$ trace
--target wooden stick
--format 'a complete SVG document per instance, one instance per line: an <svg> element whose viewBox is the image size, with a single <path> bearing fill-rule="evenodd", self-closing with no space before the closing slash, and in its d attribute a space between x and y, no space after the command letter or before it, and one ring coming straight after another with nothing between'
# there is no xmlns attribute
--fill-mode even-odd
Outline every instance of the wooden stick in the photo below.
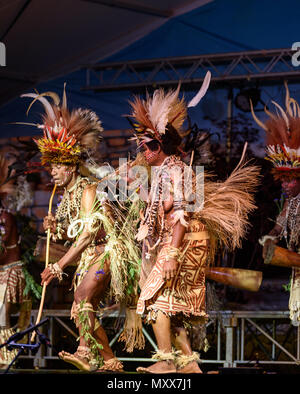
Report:
<svg viewBox="0 0 300 394"><path fill-rule="evenodd" d="M43 308L45 298L46 290L47 285L44 283L42 291L41 299L38 313L35 325L39 323L41 319ZM47 238L46 251L45 268L47 268L49 261L49 255L50 243L51 231L49 227L47 230ZM53 200L57 185L55 184L49 201L48 214L49 216L51 213ZM31 342L33 342L35 338L37 332L33 331L31 338Z"/></svg>
<svg viewBox="0 0 300 394"><path fill-rule="evenodd" d="M190 165L191 168L193 162L194 156L194 149L191 154Z"/></svg>

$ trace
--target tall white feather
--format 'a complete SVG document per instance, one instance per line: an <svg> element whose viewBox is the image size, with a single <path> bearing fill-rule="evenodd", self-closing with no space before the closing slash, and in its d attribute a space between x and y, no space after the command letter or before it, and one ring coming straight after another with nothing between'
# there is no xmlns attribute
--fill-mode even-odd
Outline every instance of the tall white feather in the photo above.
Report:
<svg viewBox="0 0 300 394"><path fill-rule="evenodd" d="M209 70L208 72L207 72L201 87L199 91L193 99L188 103L187 107L195 107L200 101L206 93L210 83L211 78L211 74Z"/></svg>
<svg viewBox="0 0 300 394"><path fill-rule="evenodd" d="M160 134L164 134L166 126L168 122L168 115L172 105L177 98L179 93L179 89L176 89L176 91L171 91L167 93L164 92L163 89L159 89L154 92L152 99L147 100L147 108L148 116L151 122L156 129Z"/></svg>

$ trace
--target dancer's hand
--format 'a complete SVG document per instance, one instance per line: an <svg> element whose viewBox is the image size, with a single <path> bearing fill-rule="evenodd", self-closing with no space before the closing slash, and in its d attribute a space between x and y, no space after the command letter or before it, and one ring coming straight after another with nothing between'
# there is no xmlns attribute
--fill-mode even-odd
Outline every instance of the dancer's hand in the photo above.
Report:
<svg viewBox="0 0 300 394"><path fill-rule="evenodd" d="M48 285L52 280L55 276L51 273L49 268L47 268L49 267L45 268L41 274L42 282L41 280L41 285L45 285L44 284Z"/></svg>
<svg viewBox="0 0 300 394"><path fill-rule="evenodd" d="M50 214L44 218L43 225L44 230L47 231L49 229L52 234L55 234L56 230L56 221L55 217L51 214Z"/></svg>
<svg viewBox="0 0 300 394"><path fill-rule="evenodd" d="M178 265L178 263L176 259L172 258L169 258L165 260L163 267L162 278L167 281L175 277L177 271Z"/></svg>
<svg viewBox="0 0 300 394"><path fill-rule="evenodd" d="M276 244L277 243L273 241L275 240L269 239L268 238L264 244L262 253L263 259L266 259L268 251L270 250L271 246Z"/></svg>

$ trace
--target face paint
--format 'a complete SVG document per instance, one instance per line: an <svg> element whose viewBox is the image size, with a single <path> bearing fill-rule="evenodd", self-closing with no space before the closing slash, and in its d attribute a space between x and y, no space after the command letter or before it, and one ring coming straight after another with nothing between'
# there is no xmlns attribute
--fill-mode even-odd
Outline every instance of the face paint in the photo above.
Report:
<svg viewBox="0 0 300 394"><path fill-rule="evenodd" d="M154 160L157 156L158 152L156 151L152 151L146 146L148 145L144 145L145 147L145 149L143 153L146 161L147 161L147 163L151 164L152 161L153 163L153 158Z"/></svg>
<svg viewBox="0 0 300 394"><path fill-rule="evenodd" d="M68 167L64 165L62 165L56 164L58 165L53 164L51 167L51 174L53 178L54 183L56 183L59 187L65 186L69 183L72 177L72 171L70 171Z"/></svg>
<svg viewBox="0 0 300 394"><path fill-rule="evenodd" d="M62 185L66 185L68 182L70 178L72 173L69 171L65 171L63 175L63 178Z"/></svg>
<svg viewBox="0 0 300 394"><path fill-rule="evenodd" d="M293 179L291 180L286 180L282 181L282 187L288 196L289 197L294 197L298 195L300 191L300 180L298 179Z"/></svg>

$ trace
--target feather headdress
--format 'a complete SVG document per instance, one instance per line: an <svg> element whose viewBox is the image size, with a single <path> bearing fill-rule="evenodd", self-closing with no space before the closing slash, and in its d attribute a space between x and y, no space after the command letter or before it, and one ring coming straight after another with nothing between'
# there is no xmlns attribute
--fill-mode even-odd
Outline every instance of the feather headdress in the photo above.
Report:
<svg viewBox="0 0 300 394"><path fill-rule="evenodd" d="M265 130L266 134L266 159L272 162L274 167L272 171L274 175L275 179L290 178L300 178L300 109L298 104L294 99L290 97L289 90L286 82L285 81L286 95L285 103L286 109L285 111L277 102L272 101L276 109L276 113L272 113L265 108L265 111L269 117L264 123L257 118L254 112L252 103L250 101L252 115L257 124Z"/></svg>
<svg viewBox="0 0 300 394"><path fill-rule="evenodd" d="M131 117L135 119L133 125L135 132L135 138L140 142L146 142L152 139L162 142L162 137L170 127L176 130L180 137L185 137L185 132L182 128L182 126L187 117L187 111L189 107L193 107L197 105L205 94L210 83L211 73L208 71L204 79L202 86L196 96L188 103L185 102L184 98L179 99L180 84L177 89L166 92L162 88L155 90L152 97L147 94L146 99L144 100L137 96L130 103L132 110Z"/></svg>
<svg viewBox="0 0 300 394"><path fill-rule="evenodd" d="M64 89L62 104L60 106L60 99L58 95L52 92L46 92L41 94L35 93L24 94L20 97L29 97L34 99L27 110L27 114L35 101L40 101L44 108L45 112L42 118L42 124L31 124L43 130L43 137L38 139L34 139L42 155L42 164L51 163L73 164L82 162L84 153L90 151L94 150L100 140L100 135L103 130L101 122L96 114L90 110L81 108L70 111L67 107L65 88ZM50 97L53 102L49 102L45 97Z"/></svg>

